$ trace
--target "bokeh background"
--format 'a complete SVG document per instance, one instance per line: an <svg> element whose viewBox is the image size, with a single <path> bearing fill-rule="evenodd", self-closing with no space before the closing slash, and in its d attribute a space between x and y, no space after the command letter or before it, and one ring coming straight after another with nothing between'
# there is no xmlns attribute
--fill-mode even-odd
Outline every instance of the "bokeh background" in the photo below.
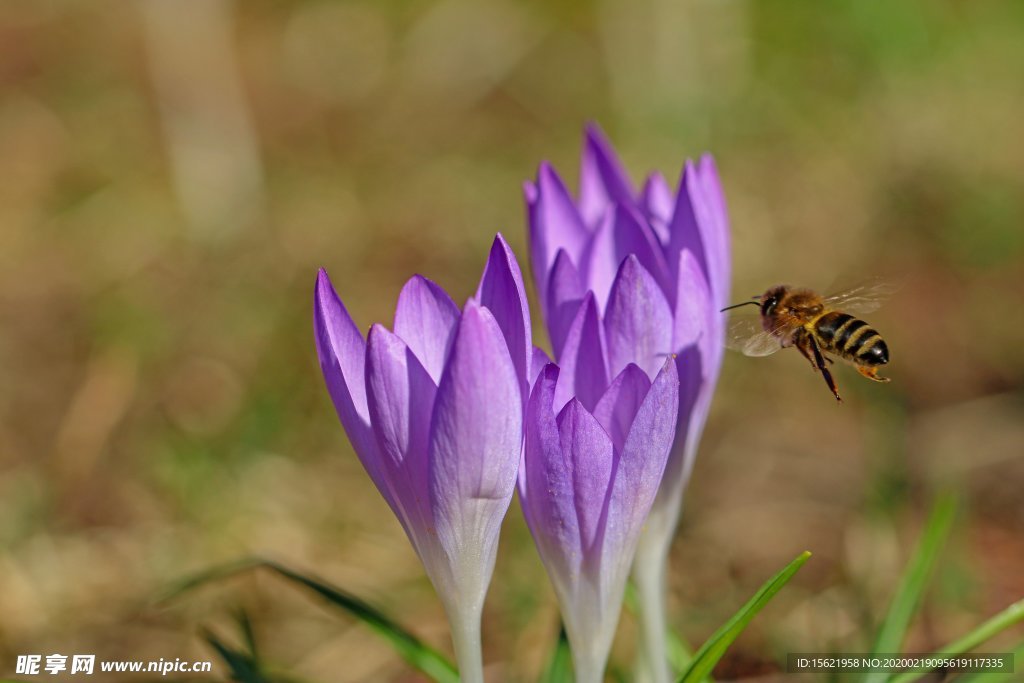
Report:
<svg viewBox="0 0 1024 683"><path fill-rule="evenodd" d="M360 326L389 319L397 292L410 273L423 272L462 300L472 292L494 231L502 231L526 263L522 183L547 158L574 184L583 124L597 121L613 140L636 181L655 168L675 180L685 158L710 150L718 161L733 221L734 291L739 299L780 281L822 288L876 274L900 280L904 287L870 320L890 341L892 384L876 386L841 368L842 407L794 352L759 360L728 354L674 551L670 613L685 638L700 643L770 575L802 549L816 555L747 632L718 669L723 679L778 671L787 651L865 650L936 491L953 488L964 503L907 648L927 652L1024 595L1024 3L992 1L761 3L741 0L417 1L150 0L124 3L37 0L0 4L0 674L11 673L18 653L92 653L108 659L214 659L198 633L207 626L232 642L231 616L241 607L251 615L264 658L306 680L419 681L377 637L268 575L248 574L157 605L153 597L188 573L257 552L316 573L382 606L439 649L451 651L441 608L401 531L353 455L323 388L311 336L311 294L316 268L325 265ZM514 503L485 614L486 661L493 681L533 681L558 627L553 597ZM626 615L614 659L628 673L636 628ZM992 646L1006 650L1021 638L1020 629Z"/></svg>

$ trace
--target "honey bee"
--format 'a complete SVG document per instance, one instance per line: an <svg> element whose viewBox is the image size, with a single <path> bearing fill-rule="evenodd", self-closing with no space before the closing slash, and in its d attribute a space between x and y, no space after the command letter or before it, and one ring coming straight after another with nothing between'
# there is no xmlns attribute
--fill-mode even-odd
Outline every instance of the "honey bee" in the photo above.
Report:
<svg viewBox="0 0 1024 683"><path fill-rule="evenodd" d="M876 281L838 294L824 297L809 289L778 285L744 302L726 307L723 311L754 304L760 308L759 320L750 317L734 320L730 326L727 346L750 356L765 356L793 345L807 358L814 370L821 372L827 385L839 402L843 401L828 366L832 361L831 354L854 366L861 375L878 382L890 382L889 378L877 375L878 367L889 362L889 351L886 343L877 331L854 315L868 313L878 308L884 298L891 294L894 289L890 284Z"/></svg>

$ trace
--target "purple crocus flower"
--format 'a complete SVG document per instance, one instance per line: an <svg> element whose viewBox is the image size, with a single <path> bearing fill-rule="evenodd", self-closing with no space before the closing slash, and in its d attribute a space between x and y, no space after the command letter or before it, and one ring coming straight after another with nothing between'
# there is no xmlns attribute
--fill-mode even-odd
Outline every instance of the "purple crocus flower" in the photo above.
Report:
<svg viewBox="0 0 1024 683"><path fill-rule="evenodd" d="M414 276L405 284L397 303L393 332L378 324L371 327L365 342L322 269L315 289L314 322L317 350L326 383L342 424L363 466L401 523L445 607L450 622L462 681L482 681L480 622L482 606L494 566L500 527L513 494L522 450L524 400L528 392L528 370L533 358L529 312L519 265L502 236L496 236L475 296L460 310L444 290L424 277Z"/></svg>
<svg viewBox="0 0 1024 683"><path fill-rule="evenodd" d="M674 194L662 175L653 172L636 192L610 145L596 127L589 126L585 136L578 198L573 197L551 165L541 164L536 181L525 185L532 269L556 360L563 369L588 368L560 382L586 405L606 380L633 362L652 378L668 354L677 353L681 386L677 435L662 483L639 546L634 570L642 611L641 634L654 681L666 681L664 594L665 566L687 483L722 362L725 328L720 309L728 304L730 273L729 228L724 197L713 160L709 156L685 164L679 186ZM597 327L593 316L580 312L591 306L604 321ZM599 329L603 336L601 349L596 346L592 331ZM588 333L580 330L586 325L596 325Z"/></svg>
<svg viewBox="0 0 1024 683"><path fill-rule="evenodd" d="M675 433L679 399L679 380L674 359L668 358L652 383L646 372L630 362L588 407L579 396L563 397L567 369L550 364L540 373L527 407L525 449L519 487L523 511L541 557L554 586L570 643L577 683L600 683L619 618L626 583L643 525L657 492ZM591 323L598 324L592 297L585 307Z"/></svg>

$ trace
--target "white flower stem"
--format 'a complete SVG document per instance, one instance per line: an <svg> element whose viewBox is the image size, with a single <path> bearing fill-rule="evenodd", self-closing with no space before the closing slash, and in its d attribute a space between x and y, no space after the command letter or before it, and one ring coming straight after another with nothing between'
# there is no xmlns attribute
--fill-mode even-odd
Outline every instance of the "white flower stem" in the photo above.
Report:
<svg viewBox="0 0 1024 683"><path fill-rule="evenodd" d="M575 677L575 683L602 683L606 664L606 657L596 657L590 653L573 649L572 654Z"/></svg>
<svg viewBox="0 0 1024 683"><path fill-rule="evenodd" d="M483 668L481 628L482 606L465 606L456 604L445 606L451 630L452 640L461 683L484 683Z"/></svg>
<svg viewBox="0 0 1024 683"><path fill-rule="evenodd" d="M610 632L607 624L601 623L599 617L591 623L584 625L582 633L573 633L570 628L569 638L574 670L574 677L575 683L602 683L611 647L611 641L617 619L612 623Z"/></svg>
<svg viewBox="0 0 1024 683"><path fill-rule="evenodd" d="M635 679L640 683L670 683L673 679L669 666L667 644L668 624L666 607L667 599L667 576L669 553L682 509L683 497L694 459L699 435L699 430L684 444L682 453L673 453L667 466L661 486L639 540L633 566L633 577L637 587L638 604L640 612L640 660Z"/></svg>
<svg viewBox="0 0 1024 683"><path fill-rule="evenodd" d="M635 560L633 575L636 586L640 613L639 617L640 663L637 679L657 683L669 683L671 679L668 666L666 635L668 627L665 605L667 596L665 571L667 559L664 552L658 552L662 544L648 538L646 543L642 542Z"/></svg>
<svg viewBox="0 0 1024 683"><path fill-rule="evenodd" d="M617 601L602 595L597 583L591 577L580 579L575 587L568 588L563 584L555 583L572 656L575 683L602 683L619 618L626 576L611 579L612 585L618 584Z"/></svg>

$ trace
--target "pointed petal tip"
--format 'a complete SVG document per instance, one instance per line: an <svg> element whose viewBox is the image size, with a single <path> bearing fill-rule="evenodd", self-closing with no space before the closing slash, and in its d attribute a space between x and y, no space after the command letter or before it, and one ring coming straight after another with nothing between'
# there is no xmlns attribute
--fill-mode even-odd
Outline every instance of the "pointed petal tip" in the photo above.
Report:
<svg viewBox="0 0 1024 683"><path fill-rule="evenodd" d="M538 194L537 186L535 182L527 180L523 182L523 186L522 187L525 200L527 204L531 206L536 203Z"/></svg>
<svg viewBox="0 0 1024 683"><path fill-rule="evenodd" d="M600 312L597 297L593 290L587 290L577 309L576 317L581 315L592 319L595 321L600 321Z"/></svg>
<svg viewBox="0 0 1024 683"><path fill-rule="evenodd" d="M564 187L565 184L560 175L551 163L547 161L542 161L538 168L536 186L539 197L544 195L546 189L551 188L553 185L559 187Z"/></svg>
<svg viewBox="0 0 1024 683"><path fill-rule="evenodd" d="M668 373L670 377L673 377L676 384L680 382L678 370L678 363L679 361L676 353L671 353L666 356L665 362L659 372L659 376L664 373Z"/></svg>
<svg viewBox="0 0 1024 683"><path fill-rule="evenodd" d="M425 292L427 296L445 302L450 302L451 307L454 308L455 304L445 289L429 278L421 274L417 273L411 276L405 283L400 291L396 308L396 317L399 310L408 305L409 301L422 292Z"/></svg>
<svg viewBox="0 0 1024 683"><path fill-rule="evenodd" d="M411 288L423 286L429 288L439 288L439 286L424 275L415 272L404 284L399 295L399 299Z"/></svg>
<svg viewBox="0 0 1024 683"><path fill-rule="evenodd" d="M556 382L560 373L560 368L555 362L548 362L542 369L539 375L536 385L539 387L542 382Z"/></svg>
<svg viewBox="0 0 1024 683"><path fill-rule="evenodd" d="M639 365L634 362L628 362L626 365L616 378L613 379L613 381L617 380L620 376L627 375L635 375L639 377L647 378L646 374Z"/></svg>
<svg viewBox="0 0 1024 683"><path fill-rule="evenodd" d="M586 123L584 127L585 135L585 141L589 144L605 145L609 144L608 139L600 125L595 121L591 120Z"/></svg>
<svg viewBox="0 0 1024 683"><path fill-rule="evenodd" d="M639 271L648 272L644 267L635 253L630 252L623 260L619 268L619 274L616 279L627 272L632 278L639 274Z"/></svg>
<svg viewBox="0 0 1024 683"><path fill-rule="evenodd" d="M490 317L490 313L481 303L478 296L471 296L466 300L462 309L462 317L464 318L468 315L478 316L485 313Z"/></svg>
<svg viewBox="0 0 1024 683"><path fill-rule="evenodd" d="M515 253L500 231L495 237L487 258L475 298L479 304L488 308L499 324L517 368L524 378L528 375L528 364L532 334L530 315L522 272Z"/></svg>
<svg viewBox="0 0 1024 683"><path fill-rule="evenodd" d="M317 272L317 275L314 290L317 300L327 291L334 291L332 283L326 270L324 267L320 267Z"/></svg>
<svg viewBox="0 0 1024 683"><path fill-rule="evenodd" d="M666 179L664 173L661 171L656 169L649 172L645 179L645 184L664 183Z"/></svg>
<svg viewBox="0 0 1024 683"><path fill-rule="evenodd" d="M514 254L507 240L502 233L499 231L495 233L494 239L492 242L492 249L500 246L500 247L509 257L514 259Z"/></svg>
<svg viewBox="0 0 1024 683"><path fill-rule="evenodd" d="M683 168L683 177L685 178L688 174L692 174L696 173L697 169L697 165L692 158L687 158L684 163Z"/></svg>
<svg viewBox="0 0 1024 683"><path fill-rule="evenodd" d="M342 301L334 288L325 268L319 268L314 289L314 325L319 338L321 331L326 329L329 320L340 316L348 320L350 324L354 326Z"/></svg>
<svg viewBox="0 0 1024 683"><path fill-rule="evenodd" d="M573 396L568 400L559 413L558 420L559 424L564 418L564 416L570 412L582 412L586 413L588 412L576 396Z"/></svg>
<svg viewBox="0 0 1024 683"><path fill-rule="evenodd" d="M565 248L559 248L552 263L551 271L554 272L556 269L570 267L575 271L576 269L576 265L571 257Z"/></svg>
<svg viewBox="0 0 1024 683"><path fill-rule="evenodd" d="M354 325L343 302L334 287L325 268L319 268L314 289L314 324L318 327L328 324L328 320L340 317L348 320L350 325Z"/></svg>
<svg viewBox="0 0 1024 683"><path fill-rule="evenodd" d="M611 171L622 176L622 180L626 180L625 172L615 150L614 146L602 128L595 122L589 122L585 127L584 142L584 157L589 151L595 154L598 159L611 165Z"/></svg>
<svg viewBox="0 0 1024 683"><path fill-rule="evenodd" d="M398 339L387 327L380 323L373 323L369 328L367 334L367 341L368 345L373 345L385 340L389 340L393 338Z"/></svg>
<svg viewBox="0 0 1024 683"><path fill-rule="evenodd" d="M494 330L500 334L501 330L493 312L476 297L471 297L466 300L458 326L460 329L468 325L471 329L478 330L483 326L493 326ZM501 339L505 344L507 349L507 343L501 334ZM456 335L461 334L456 331Z"/></svg>

